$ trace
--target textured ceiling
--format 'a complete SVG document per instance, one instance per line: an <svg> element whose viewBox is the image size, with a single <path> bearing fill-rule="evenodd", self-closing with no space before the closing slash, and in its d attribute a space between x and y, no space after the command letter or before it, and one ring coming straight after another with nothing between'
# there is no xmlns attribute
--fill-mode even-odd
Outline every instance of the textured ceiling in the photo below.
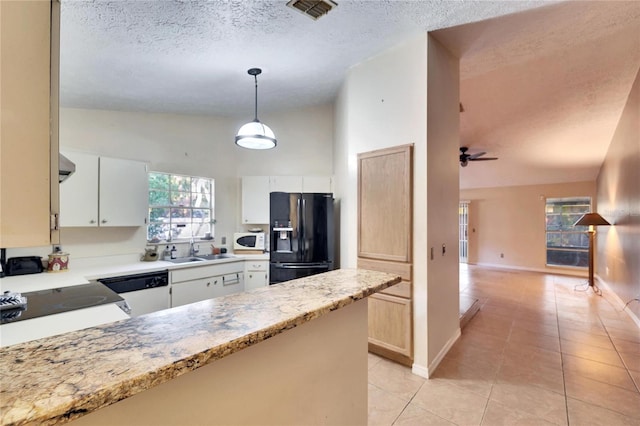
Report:
<svg viewBox="0 0 640 426"><path fill-rule="evenodd" d="M437 30L436 36L461 58L461 100L466 110L461 116L461 143L499 157L499 161L475 162L461 170L461 187L470 187L574 181L595 179L640 63L640 2L451 1L343 0L327 15L316 22L285 6L286 1L86 1L62 0L61 39L61 105L66 107L224 115L253 113L253 83L245 70L256 66L264 69L259 81L260 113L331 102L350 67L421 32Z"/></svg>
<svg viewBox="0 0 640 426"><path fill-rule="evenodd" d="M184 1L88 1L62 0L61 39L61 103L65 106L107 109L230 115L252 111L254 84L246 73L249 68L260 67L264 72L259 78L260 111L269 111L330 102L334 99L349 67L360 62L421 32L475 21L540 5L539 1L510 2L474 1L401 1L393 0L343 1L327 15L315 21L286 6L286 0Z"/></svg>
<svg viewBox="0 0 640 426"><path fill-rule="evenodd" d="M461 145L471 147L470 152L485 151L491 156L499 156L499 161L474 162L461 169L461 188L585 181L596 179L640 66L640 2L570 2L436 32L436 36L461 58L461 101L465 110L461 115Z"/></svg>

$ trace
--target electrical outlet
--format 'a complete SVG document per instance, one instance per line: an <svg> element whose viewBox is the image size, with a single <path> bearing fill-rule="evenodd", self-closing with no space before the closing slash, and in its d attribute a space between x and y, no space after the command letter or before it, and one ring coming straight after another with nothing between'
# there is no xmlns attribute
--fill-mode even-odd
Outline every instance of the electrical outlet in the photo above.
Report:
<svg viewBox="0 0 640 426"><path fill-rule="evenodd" d="M504 253L500 253L500 258L504 258Z"/></svg>
<svg viewBox="0 0 640 426"><path fill-rule="evenodd" d="M222 236L221 239L221 244L224 245L226 244L226 236Z"/></svg>

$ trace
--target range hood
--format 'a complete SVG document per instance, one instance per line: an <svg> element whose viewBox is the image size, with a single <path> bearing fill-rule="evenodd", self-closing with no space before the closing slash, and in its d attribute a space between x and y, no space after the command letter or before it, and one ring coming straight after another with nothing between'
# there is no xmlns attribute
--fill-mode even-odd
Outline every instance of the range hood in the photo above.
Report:
<svg viewBox="0 0 640 426"><path fill-rule="evenodd" d="M59 183L62 182L75 172L76 168L75 164L70 160L62 154L59 154Z"/></svg>

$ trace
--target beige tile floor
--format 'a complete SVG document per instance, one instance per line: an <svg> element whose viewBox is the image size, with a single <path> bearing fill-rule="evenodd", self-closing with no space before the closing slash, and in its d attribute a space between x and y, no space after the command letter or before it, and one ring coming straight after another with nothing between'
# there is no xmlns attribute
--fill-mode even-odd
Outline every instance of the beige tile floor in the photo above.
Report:
<svg viewBox="0 0 640 426"><path fill-rule="evenodd" d="M460 292L479 299L482 308L463 330L461 337L444 359L432 378L428 380L412 374L410 369L369 353L369 425L596 425L601 426L640 425L640 328L604 293L602 298L590 292L575 291L574 287L586 281L579 278L538 273L487 269L475 266L460 265Z"/></svg>

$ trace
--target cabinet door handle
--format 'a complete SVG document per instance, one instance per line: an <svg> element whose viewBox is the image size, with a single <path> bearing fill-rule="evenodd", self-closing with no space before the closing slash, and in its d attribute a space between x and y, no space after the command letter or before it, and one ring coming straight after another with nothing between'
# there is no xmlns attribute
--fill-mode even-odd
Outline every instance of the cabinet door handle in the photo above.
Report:
<svg viewBox="0 0 640 426"><path fill-rule="evenodd" d="M207 282L206 286L208 287L212 284L210 282Z"/></svg>

